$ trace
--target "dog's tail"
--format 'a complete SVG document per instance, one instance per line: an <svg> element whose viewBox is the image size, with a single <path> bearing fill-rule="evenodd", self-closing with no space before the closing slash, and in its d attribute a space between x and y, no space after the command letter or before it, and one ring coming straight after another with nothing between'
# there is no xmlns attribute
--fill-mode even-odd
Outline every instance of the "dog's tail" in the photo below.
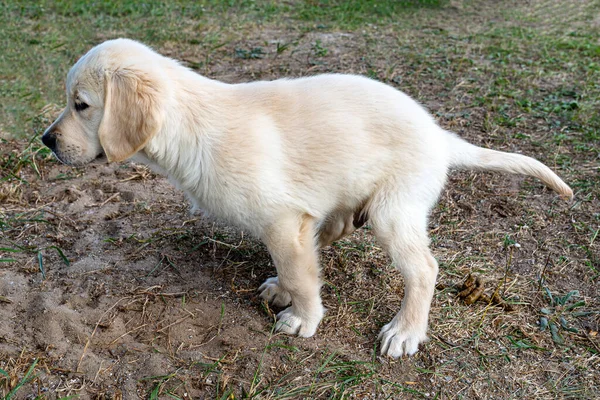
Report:
<svg viewBox="0 0 600 400"><path fill-rule="evenodd" d="M462 169L479 169L501 171L532 176L538 178L564 198L568 199L572 199L573 195L572 189L566 184L549 168L540 162L530 157L518 154L498 151L482 148L468 143L451 132L447 132L447 136L449 145L450 163L451 167Z"/></svg>

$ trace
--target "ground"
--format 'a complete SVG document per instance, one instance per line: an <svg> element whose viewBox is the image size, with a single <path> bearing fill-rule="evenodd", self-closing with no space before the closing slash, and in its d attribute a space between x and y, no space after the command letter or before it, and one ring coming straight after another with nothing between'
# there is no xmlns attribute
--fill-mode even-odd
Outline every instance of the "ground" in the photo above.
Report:
<svg viewBox="0 0 600 400"><path fill-rule="evenodd" d="M600 387L599 205L600 5L593 1L439 1L415 2L303 1L278 2L226 1L189 2L6 2L1 5L0 132L0 395L8 399L263 398L486 398L593 398ZM566 203L535 179L484 172L453 172L430 221L432 249L441 266L430 318L430 339L414 357L392 360L378 356L377 332L400 309L403 282L366 227L321 252L326 316L313 338L303 339L272 332L275 311L258 299L257 287L275 272L264 245L239 230L191 213L183 194L141 165L115 164L75 169L57 163L38 138L63 107L66 70L83 52L105 39L122 36L139 39L206 76L231 82L311 75L323 72L358 73L380 80L412 95L432 112L441 125L478 145L530 155L552 167L575 190L575 200ZM495 292L500 301L466 301L459 294L469 273L479 278L489 299Z"/></svg>

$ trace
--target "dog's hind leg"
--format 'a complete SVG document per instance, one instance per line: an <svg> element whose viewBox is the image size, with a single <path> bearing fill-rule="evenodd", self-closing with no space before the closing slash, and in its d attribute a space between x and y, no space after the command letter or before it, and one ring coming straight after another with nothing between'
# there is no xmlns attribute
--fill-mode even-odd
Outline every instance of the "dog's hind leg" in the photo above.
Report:
<svg viewBox="0 0 600 400"><path fill-rule="evenodd" d="M427 339L428 314L433 296L438 269L438 264L431 254L428 247L429 241L427 235L427 214L430 210L426 203L403 195L401 199L387 199L383 206L370 210L373 214L370 220L376 237L389 254L395 266L401 273L404 279L405 287L405 294L400 310L390 323L384 326L379 336L381 343L381 354L396 358L405 355L411 355L417 352L419 344Z"/></svg>
<svg viewBox="0 0 600 400"><path fill-rule="evenodd" d="M268 228L263 239L274 261L278 274L277 278L270 278L258 289L262 291L261 297L269 301L273 300L277 305L286 305L291 301L292 305L279 313L276 330L305 337L313 336L324 314L324 310L319 293L321 284L316 241L316 222L314 218L308 215L289 215L282 218Z"/></svg>

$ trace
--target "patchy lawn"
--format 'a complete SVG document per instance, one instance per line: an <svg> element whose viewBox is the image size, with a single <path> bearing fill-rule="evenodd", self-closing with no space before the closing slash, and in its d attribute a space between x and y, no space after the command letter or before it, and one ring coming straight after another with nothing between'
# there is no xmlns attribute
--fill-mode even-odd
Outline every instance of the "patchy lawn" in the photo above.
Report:
<svg viewBox="0 0 600 400"><path fill-rule="evenodd" d="M599 293L600 263L600 5L593 1L534 0L529 2L461 1L390 2L340 1L211 1L197 2L3 2L0 7L0 215L0 394L8 399L107 398L213 398L217 399L346 398L593 398L600 387ZM381 327L399 310L403 283L366 228L322 251L326 316L314 338L301 339L271 332L276 311L261 302L255 289L275 271L263 245L239 231L190 214L185 198L164 179L137 165L123 164L74 169L58 164L38 139L63 106L65 73L81 54L103 40L121 36L139 39L207 76L231 82L311 75L324 72L357 73L378 79L405 91L426 106L444 126L479 145L531 155L550 166L575 189L575 201L566 204L537 181L517 176L476 172L453 173L430 222L431 245L441 267L430 319L430 339L415 356L395 361L378 357L376 337ZM466 303L457 296L469 273L481 278L487 296L497 293L503 301Z"/></svg>

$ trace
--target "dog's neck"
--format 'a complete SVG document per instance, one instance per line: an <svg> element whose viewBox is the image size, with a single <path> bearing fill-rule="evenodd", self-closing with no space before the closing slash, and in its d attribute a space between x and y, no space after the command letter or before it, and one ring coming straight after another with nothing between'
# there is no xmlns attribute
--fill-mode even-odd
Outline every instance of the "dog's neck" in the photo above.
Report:
<svg viewBox="0 0 600 400"><path fill-rule="evenodd" d="M220 108L228 91L229 85L202 77L190 71L194 76L190 85L190 76L175 79L172 83L171 99L164 102L169 109L165 110L166 118L160 130L132 160L146 164L157 172L168 176L176 186L187 193L197 207L202 207L207 201L206 196L212 185L214 175L211 154L213 143L218 140L225 130L225 121L222 120Z"/></svg>

